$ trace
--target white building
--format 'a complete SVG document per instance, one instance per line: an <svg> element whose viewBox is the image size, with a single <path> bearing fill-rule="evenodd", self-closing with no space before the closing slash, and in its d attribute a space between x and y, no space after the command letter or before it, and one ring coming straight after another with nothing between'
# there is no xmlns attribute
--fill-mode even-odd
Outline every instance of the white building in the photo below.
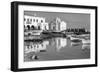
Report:
<svg viewBox="0 0 100 73"><path fill-rule="evenodd" d="M57 18L52 21L49 25L49 29L53 31L59 32L67 29L67 23L63 21L61 21L61 19L57 17Z"/></svg>
<svg viewBox="0 0 100 73"><path fill-rule="evenodd" d="M67 28L67 23L63 21L62 21L60 25L60 31L66 30Z"/></svg>
<svg viewBox="0 0 100 73"><path fill-rule="evenodd" d="M29 29L28 28L36 30L43 30L41 31L45 30L48 30L48 24L49 23L45 22L45 18L41 17L32 16L26 15L24 15L24 25L25 29Z"/></svg>

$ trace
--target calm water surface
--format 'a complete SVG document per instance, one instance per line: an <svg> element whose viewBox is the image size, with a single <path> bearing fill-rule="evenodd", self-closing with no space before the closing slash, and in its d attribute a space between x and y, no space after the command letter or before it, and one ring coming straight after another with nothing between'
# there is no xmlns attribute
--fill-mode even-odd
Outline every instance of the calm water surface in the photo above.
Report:
<svg viewBox="0 0 100 73"><path fill-rule="evenodd" d="M84 44L84 43L81 42L83 41L74 42L69 39L60 37L56 37L58 38L47 39L45 40L32 42L31 40L31 42L27 41L29 42L24 42L24 60L25 62L36 61L40 61L55 60L64 60L79 59L89 59L90 57L90 43L88 43L88 42Z"/></svg>

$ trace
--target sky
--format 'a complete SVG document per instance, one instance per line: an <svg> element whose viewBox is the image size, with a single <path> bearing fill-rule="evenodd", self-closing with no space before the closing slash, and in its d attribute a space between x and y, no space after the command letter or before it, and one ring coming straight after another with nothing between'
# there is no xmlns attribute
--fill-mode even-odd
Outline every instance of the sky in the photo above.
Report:
<svg viewBox="0 0 100 73"><path fill-rule="evenodd" d="M43 17L47 20L45 21L48 22L48 23L57 17L59 17L61 20L66 22L67 24L67 28L84 28L88 30L89 32L90 28L90 14L76 13L69 13L55 12L44 12L40 11L42 12L38 11L24 11L24 15L29 15L34 16L34 15L38 17Z"/></svg>

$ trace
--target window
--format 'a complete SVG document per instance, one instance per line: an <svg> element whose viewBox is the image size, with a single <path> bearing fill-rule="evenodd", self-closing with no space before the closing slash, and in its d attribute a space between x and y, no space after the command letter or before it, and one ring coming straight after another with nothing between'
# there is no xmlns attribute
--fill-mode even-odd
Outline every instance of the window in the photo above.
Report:
<svg viewBox="0 0 100 73"><path fill-rule="evenodd" d="M32 22L32 19L29 20Z"/></svg>
<svg viewBox="0 0 100 73"><path fill-rule="evenodd" d="M42 29L40 27L40 26L38 26L38 30Z"/></svg>
<svg viewBox="0 0 100 73"><path fill-rule="evenodd" d="M35 19L33 19L33 22L35 22Z"/></svg>
<svg viewBox="0 0 100 73"><path fill-rule="evenodd" d="M25 21L26 21L25 17L24 20Z"/></svg>
<svg viewBox="0 0 100 73"><path fill-rule="evenodd" d="M44 20L41 20L41 24L43 21Z"/></svg>
<svg viewBox="0 0 100 73"><path fill-rule="evenodd" d="M28 30L30 30L30 26L28 24L27 26Z"/></svg>
<svg viewBox="0 0 100 73"><path fill-rule="evenodd" d="M27 22L29 22L29 18L28 17Z"/></svg>
<svg viewBox="0 0 100 73"><path fill-rule="evenodd" d="M30 24L29 19L28 17L26 24Z"/></svg>
<svg viewBox="0 0 100 73"><path fill-rule="evenodd" d="M34 31L35 28L32 24L31 29L33 29Z"/></svg>
<svg viewBox="0 0 100 73"><path fill-rule="evenodd" d="M53 26L53 30L56 30L56 28L57 27Z"/></svg>
<svg viewBox="0 0 100 73"><path fill-rule="evenodd" d="M38 22L38 19L35 21Z"/></svg>

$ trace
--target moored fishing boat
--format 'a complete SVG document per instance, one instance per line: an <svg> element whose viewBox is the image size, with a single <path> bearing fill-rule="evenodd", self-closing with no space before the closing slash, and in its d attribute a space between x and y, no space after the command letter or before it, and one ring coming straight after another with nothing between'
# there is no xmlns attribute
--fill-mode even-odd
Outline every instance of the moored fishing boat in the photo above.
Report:
<svg viewBox="0 0 100 73"><path fill-rule="evenodd" d="M86 43L90 44L90 39L81 39L83 44L88 44Z"/></svg>

